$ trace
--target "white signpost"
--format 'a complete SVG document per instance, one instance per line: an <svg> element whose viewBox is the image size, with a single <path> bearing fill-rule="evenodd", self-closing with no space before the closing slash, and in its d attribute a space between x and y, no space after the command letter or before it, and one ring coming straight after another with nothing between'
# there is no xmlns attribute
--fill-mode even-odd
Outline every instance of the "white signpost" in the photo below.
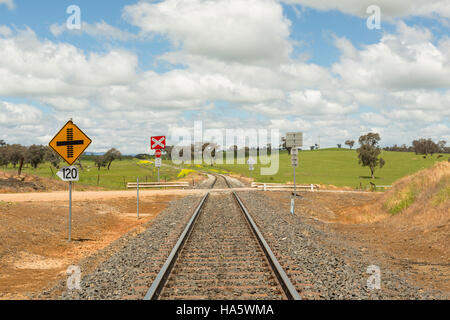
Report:
<svg viewBox="0 0 450 320"><path fill-rule="evenodd" d="M68 182L75 182L79 181L79 170L78 168L74 166L69 166L71 167L65 167L59 170L56 175L63 181Z"/></svg>
<svg viewBox="0 0 450 320"><path fill-rule="evenodd" d="M156 159L155 160L155 165L158 169L158 182L160 182L160 168L162 165L162 161L160 157L162 151L160 150L165 150L166 148L166 136L154 136L152 137L151 138L151 148L152 150L156 150L155 155Z"/></svg>
<svg viewBox="0 0 450 320"><path fill-rule="evenodd" d="M294 214L295 210L295 199L297 195L296 194L296 167L298 167L298 148L303 146L303 133L301 132L289 132L291 133L287 133L286 140L286 146L287 148L291 148L291 166L293 167L294 187L294 197L291 201L291 214Z"/></svg>

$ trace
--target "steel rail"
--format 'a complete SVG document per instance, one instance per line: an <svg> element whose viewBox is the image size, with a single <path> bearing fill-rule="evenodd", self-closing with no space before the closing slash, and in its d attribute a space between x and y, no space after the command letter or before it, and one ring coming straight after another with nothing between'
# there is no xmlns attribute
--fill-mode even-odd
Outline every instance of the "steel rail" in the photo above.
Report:
<svg viewBox="0 0 450 320"><path fill-rule="evenodd" d="M269 262L278 280L286 295L289 300L301 300L301 297L290 280L275 256L267 243L259 229L241 200L234 191L233 194L242 211L243 211L246 218L249 223L252 230L257 239Z"/></svg>
<svg viewBox="0 0 450 320"><path fill-rule="evenodd" d="M143 300L156 300L161 292L172 270L177 258L190 234L205 203L209 196L208 192L202 199L199 204L194 213L180 237L175 245L166 261L145 296Z"/></svg>
<svg viewBox="0 0 450 320"><path fill-rule="evenodd" d="M240 198L239 197L236 192L233 192L234 197L249 223L252 230L268 260L277 278L286 295L289 300L301 300L301 297L290 280L270 248L256 224ZM226 176L219 174L223 178L224 178L229 188L232 188Z"/></svg>
<svg viewBox="0 0 450 320"><path fill-rule="evenodd" d="M222 177L225 181L228 187L228 188L232 189L232 187L227 178L227 177L221 174L218 174L218 176Z"/></svg>
<svg viewBox="0 0 450 320"><path fill-rule="evenodd" d="M210 188L211 189L213 189L218 179L216 175L212 175L216 178L215 179Z"/></svg>
<svg viewBox="0 0 450 320"><path fill-rule="evenodd" d="M201 200L194 213L170 254L151 286L144 298L144 300L156 300L160 294L166 283L179 255L191 233L198 218L210 194L209 192ZM291 282L261 233L241 200L234 191L233 194L250 227L274 272L276 277L286 296L290 300L301 300L300 296ZM224 178L229 188L232 187L225 176L219 175ZM216 180L212 186L212 188L217 181L217 175Z"/></svg>

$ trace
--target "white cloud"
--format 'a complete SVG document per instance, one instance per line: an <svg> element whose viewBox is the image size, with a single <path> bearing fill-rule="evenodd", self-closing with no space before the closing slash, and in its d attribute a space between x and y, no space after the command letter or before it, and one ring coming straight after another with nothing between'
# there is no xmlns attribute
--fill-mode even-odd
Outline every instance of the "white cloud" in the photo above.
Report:
<svg viewBox="0 0 450 320"><path fill-rule="evenodd" d="M128 83L135 75L137 64L137 57L129 52L117 50L113 50L106 54L90 54L86 56L82 51L71 45L62 43L58 44L48 41L40 41L32 30L27 29L12 37L0 38L0 83L0 95L9 96L60 95L88 93L96 86L118 85Z"/></svg>
<svg viewBox="0 0 450 320"><path fill-rule="evenodd" d="M86 34L91 36L97 38L112 40L126 41L138 38L134 34L124 31L120 30L120 29L110 25L104 21L98 22L91 24L83 21L80 30L68 30L65 24L53 24L50 26L50 30L54 36L59 36L65 32L69 32L75 34Z"/></svg>
<svg viewBox="0 0 450 320"><path fill-rule="evenodd" d="M148 137L153 134L170 133L176 126L193 127L193 120L204 120L207 126L215 128L278 128L283 132L294 130L305 130L305 146L317 143L320 134L323 146L333 146L372 130L380 130L384 144L410 143L417 133L422 131L435 139L442 139L449 135L448 126L450 95L449 84L450 38L435 40L431 31L398 23L397 31L383 36L380 42L360 49L346 38L336 38L336 44L343 56L331 69L288 57L293 45L289 37L290 22L284 16L279 2L265 0L243 0L187 1L168 0L161 2L142 2L125 8L125 17L141 29L140 36L164 35L177 44L175 51L165 53L158 57L158 62L168 65L170 70L162 73L139 69L137 55L127 50L109 49L104 53L85 52L70 44L39 39L32 30L14 31L5 26L0 29L0 96L27 99L43 106L48 112L21 107L16 110L33 116L20 117L0 102L0 110L9 116L0 117L0 138L9 142L30 143L46 143L70 117L95 140L90 150L103 151L115 146L125 153L148 152ZM113 37L117 30L99 27L95 24L82 31L96 37ZM64 31L60 25L53 25L52 30L56 36ZM6 124L6 117L19 120L14 125ZM218 101L227 103L229 107L214 108ZM22 134L13 135L15 131L33 132L33 136ZM373 111L361 111L363 107L372 107Z"/></svg>
<svg viewBox="0 0 450 320"><path fill-rule="evenodd" d="M134 5L126 6L124 10L124 16L130 23L141 28L143 33L151 33L165 35L178 47L190 54L226 61L236 61L250 64L258 62L277 61L286 61L293 48L289 40L290 29L290 21L283 16L282 6L274 0L219 0L215 1L195 0L168 0L161 2L140 2Z"/></svg>
<svg viewBox="0 0 450 320"><path fill-rule="evenodd" d="M382 115L370 112L368 113L363 113L360 115L361 119L362 119L369 124L381 126L385 126L390 123L390 120L382 116Z"/></svg>
<svg viewBox="0 0 450 320"><path fill-rule="evenodd" d="M283 2L293 4L298 4L319 10L338 10L344 13L362 17L368 17L367 8L372 5L378 5L381 10L382 17L391 18L402 18L410 16L440 16L444 18L450 18L450 2L446 0L379 0L375 1L371 0L282 0Z"/></svg>
<svg viewBox="0 0 450 320"><path fill-rule="evenodd" d="M7 6L9 10L13 10L15 7L14 1L12 0L0 0L0 5L4 4L5 5Z"/></svg>
<svg viewBox="0 0 450 320"><path fill-rule="evenodd" d="M32 106L24 104L19 104L0 101L0 126L14 127L19 125L28 124L42 120L42 112L36 108Z"/></svg>
<svg viewBox="0 0 450 320"><path fill-rule="evenodd" d="M407 26L404 22L398 22L396 34L385 34L379 43L366 46L358 52L347 39L341 38L336 39L336 46L341 49L342 55L340 61L333 66L332 70L341 77L346 86L354 88L381 88L389 90L397 90L427 88L431 89L450 87L450 57L448 52L444 50L449 46L448 39L444 39L437 46L433 42L433 37L430 30Z"/></svg>

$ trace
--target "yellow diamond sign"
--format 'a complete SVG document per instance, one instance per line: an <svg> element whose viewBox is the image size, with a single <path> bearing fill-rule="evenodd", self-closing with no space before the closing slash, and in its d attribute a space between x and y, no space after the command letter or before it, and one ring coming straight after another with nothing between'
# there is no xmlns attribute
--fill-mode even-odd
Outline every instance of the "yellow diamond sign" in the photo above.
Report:
<svg viewBox="0 0 450 320"><path fill-rule="evenodd" d="M48 145L56 152L70 165L74 163L88 147L91 144L92 140L86 135L70 120L58 133L52 140Z"/></svg>

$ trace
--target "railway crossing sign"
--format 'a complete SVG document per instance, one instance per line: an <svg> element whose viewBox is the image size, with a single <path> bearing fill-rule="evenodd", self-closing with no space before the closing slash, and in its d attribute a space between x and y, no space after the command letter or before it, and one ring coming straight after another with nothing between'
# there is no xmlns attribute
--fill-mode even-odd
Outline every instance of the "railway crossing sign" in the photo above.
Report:
<svg viewBox="0 0 450 320"><path fill-rule="evenodd" d="M155 165L158 169L158 183L160 180L160 167L162 166L161 151L162 150L166 149L166 137L164 136L154 136L152 137L151 138L151 148L152 150L156 150L155 154L156 158L155 161Z"/></svg>
<svg viewBox="0 0 450 320"><path fill-rule="evenodd" d="M161 150L166 148L166 137L164 136L153 136L155 137L151 137L151 149L154 150Z"/></svg>
<svg viewBox="0 0 450 320"><path fill-rule="evenodd" d="M85 134L70 120L66 124L56 135L50 142L49 146L65 160L71 167L61 169L57 174L63 181L69 181L69 233L68 240L71 241L72 221L72 181L79 181L79 173L78 168L72 166L73 164L89 146L93 141Z"/></svg>
<svg viewBox="0 0 450 320"><path fill-rule="evenodd" d="M56 135L48 145L57 153L71 166L81 155L89 146L93 141L85 134L70 120Z"/></svg>

